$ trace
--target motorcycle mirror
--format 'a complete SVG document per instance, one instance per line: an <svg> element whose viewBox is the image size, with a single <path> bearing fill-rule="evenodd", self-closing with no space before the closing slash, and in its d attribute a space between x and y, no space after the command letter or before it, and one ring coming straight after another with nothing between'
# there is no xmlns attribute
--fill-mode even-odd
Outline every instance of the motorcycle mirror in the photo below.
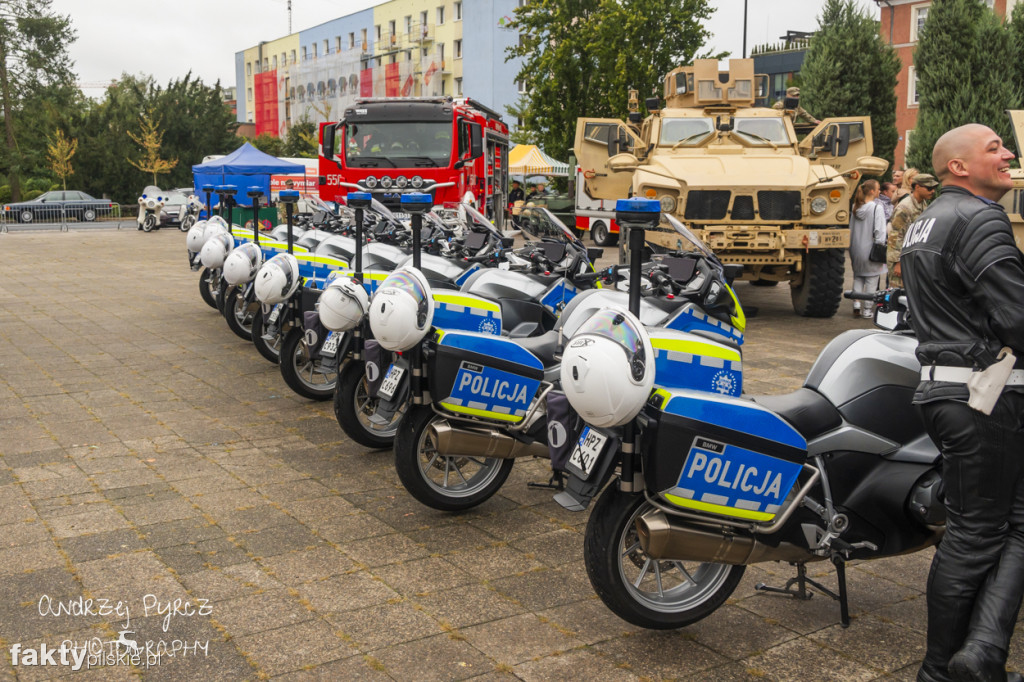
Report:
<svg viewBox="0 0 1024 682"><path fill-rule="evenodd" d="M603 256L603 249L596 247L587 247L587 254L588 260L592 263Z"/></svg>

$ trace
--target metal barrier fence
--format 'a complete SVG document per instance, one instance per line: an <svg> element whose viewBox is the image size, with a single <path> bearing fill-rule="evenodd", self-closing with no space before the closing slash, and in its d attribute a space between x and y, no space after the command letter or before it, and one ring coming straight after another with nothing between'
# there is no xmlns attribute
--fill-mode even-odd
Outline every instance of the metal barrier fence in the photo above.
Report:
<svg viewBox="0 0 1024 682"><path fill-rule="evenodd" d="M42 229L68 231L73 228L102 228L126 229L138 227L137 218L139 206L136 204L120 205L114 202L102 200L90 200L86 201L30 201L4 205L0 211L0 232L23 231Z"/></svg>

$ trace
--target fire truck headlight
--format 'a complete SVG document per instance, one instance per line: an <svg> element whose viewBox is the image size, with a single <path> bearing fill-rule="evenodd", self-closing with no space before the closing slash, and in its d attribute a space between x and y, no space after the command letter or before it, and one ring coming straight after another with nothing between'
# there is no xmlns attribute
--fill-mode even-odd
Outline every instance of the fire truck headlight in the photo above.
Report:
<svg viewBox="0 0 1024 682"><path fill-rule="evenodd" d="M390 188L392 184L392 180L390 176L383 176L380 180L380 185L385 189Z"/></svg>
<svg viewBox="0 0 1024 682"><path fill-rule="evenodd" d="M398 188L405 188L408 183L408 179L404 176L399 176L395 179L395 183Z"/></svg>
<svg viewBox="0 0 1024 682"><path fill-rule="evenodd" d="M412 177L410 181L413 188L419 189L423 184L423 178L417 175Z"/></svg>
<svg viewBox="0 0 1024 682"><path fill-rule="evenodd" d="M376 187L378 183L377 177L371 175L364 179L364 183L366 187L372 189Z"/></svg>

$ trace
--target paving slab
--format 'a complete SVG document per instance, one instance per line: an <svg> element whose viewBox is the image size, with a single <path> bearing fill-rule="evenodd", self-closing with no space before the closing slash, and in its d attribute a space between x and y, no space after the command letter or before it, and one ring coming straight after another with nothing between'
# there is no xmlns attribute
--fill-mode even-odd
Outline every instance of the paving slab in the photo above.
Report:
<svg viewBox="0 0 1024 682"><path fill-rule="evenodd" d="M756 592L756 583L783 584L794 569L775 563L750 567L728 603L702 621L678 631L650 632L621 621L595 596L581 559L587 513L568 513L527 482L548 480L546 461L518 461L502 491L476 509L453 515L426 508L408 495L395 477L392 454L351 443L336 425L331 404L304 400L288 390L277 369L228 329L222 317L198 298L196 273L187 270L181 233L114 230L2 234L0 272L0 677L4 679L79 679L328 680L641 680L912 680L923 650L926 609L924 594L931 551L849 566L852 627L841 629L837 604L821 594L805 602ZM736 289L744 304L759 311L749 321L744 349L745 389L752 393L779 393L796 389L824 344L842 331L868 326L846 310L832 319L801 319L792 315L787 287L757 288L740 283ZM96 662L83 671L12 666L10 648L57 644L61 639L88 640L123 657L130 641L192 647L191 655L163 656L153 665ZM39 269L56 264L70 286L43 286ZM1024 668L1024 641L1019 634L1011 645L1010 666ZM827 586L836 582L829 563L809 568ZM131 620L99 610L100 602L127 606ZM59 616L39 614L41 600L65 609Z"/></svg>

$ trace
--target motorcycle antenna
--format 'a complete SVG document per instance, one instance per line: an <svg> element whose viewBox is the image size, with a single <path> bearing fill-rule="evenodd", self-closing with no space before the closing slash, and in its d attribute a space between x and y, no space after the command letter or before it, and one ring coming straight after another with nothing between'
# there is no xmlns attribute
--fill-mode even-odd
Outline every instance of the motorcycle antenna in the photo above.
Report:
<svg viewBox="0 0 1024 682"><path fill-rule="evenodd" d="M627 199L621 199L616 202L616 222L628 232L629 294L629 311L639 319L640 315L640 291L641 271L646 228L656 228L661 218L661 206L658 200L635 197Z"/></svg>
<svg viewBox="0 0 1024 682"><path fill-rule="evenodd" d="M263 194L263 190L257 186L252 186L248 189L247 194L252 200L253 221L253 228L254 242L259 246L259 220L258 216L259 208L259 199ZM291 242L289 238L289 253L291 253Z"/></svg>
<svg viewBox="0 0 1024 682"><path fill-rule="evenodd" d="M361 283L363 282L362 261L363 232L364 220L364 210L370 207L372 202L372 195L367 192L350 192L347 196L346 203L350 208L354 209L355 215L356 240L355 257L355 267L354 278Z"/></svg>
<svg viewBox="0 0 1024 682"><path fill-rule="evenodd" d="M229 234L233 234L232 225L232 216L233 196L238 189L233 185L220 185L215 188L215 192L219 199L219 204L221 212L226 207L227 209L227 225Z"/></svg>
<svg viewBox="0 0 1024 682"><path fill-rule="evenodd" d="M207 184L202 186L201 190L205 193L206 201L206 205L207 219L212 217L211 195L214 191L214 186L210 184Z"/></svg>
<svg viewBox="0 0 1024 682"><path fill-rule="evenodd" d="M423 220L423 214L431 210L433 204L432 195L423 193L409 193L401 195L401 205L403 210L411 214L412 220L413 244L412 248L413 266L418 272L421 267L421 235ZM421 387L422 371L422 346L417 344L410 350L412 373L410 386L414 404L423 404L423 399Z"/></svg>
<svg viewBox="0 0 1024 682"><path fill-rule="evenodd" d="M292 253L292 246L293 238L292 234L293 214L295 205L299 197L299 192L296 190L280 190L278 196L280 202L284 204L286 216L287 236L287 241L289 253Z"/></svg>

